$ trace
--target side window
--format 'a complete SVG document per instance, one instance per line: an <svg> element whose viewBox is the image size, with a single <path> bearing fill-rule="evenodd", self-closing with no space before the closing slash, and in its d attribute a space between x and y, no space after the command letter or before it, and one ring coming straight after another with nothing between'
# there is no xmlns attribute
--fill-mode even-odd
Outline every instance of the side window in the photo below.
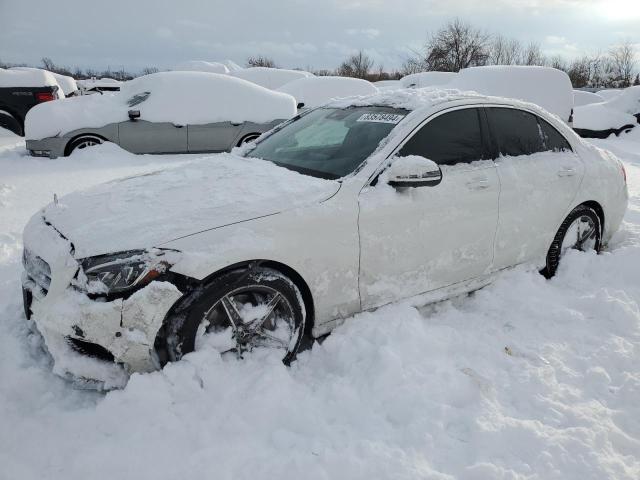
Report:
<svg viewBox="0 0 640 480"><path fill-rule="evenodd" d="M538 117L538 119L543 136L545 150L557 152L566 151L573 151L567 140L551 125L543 119Z"/></svg>
<svg viewBox="0 0 640 480"><path fill-rule="evenodd" d="M478 109L471 108L454 111L440 115L427 123L409 139L399 152L400 156L418 155L429 159L441 165L450 165L458 163L468 163L485 158Z"/></svg>
<svg viewBox="0 0 640 480"><path fill-rule="evenodd" d="M486 109L492 132L496 138L498 143L499 153L504 156L512 156L529 155L538 152L545 151L543 140L536 116L528 112L515 109L491 107Z"/></svg>

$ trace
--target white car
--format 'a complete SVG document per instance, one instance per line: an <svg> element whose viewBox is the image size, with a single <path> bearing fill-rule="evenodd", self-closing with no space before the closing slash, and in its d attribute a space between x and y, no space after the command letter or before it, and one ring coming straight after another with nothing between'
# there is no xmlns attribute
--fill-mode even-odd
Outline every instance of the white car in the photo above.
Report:
<svg viewBox="0 0 640 480"><path fill-rule="evenodd" d="M566 249L599 250L619 227L627 205L626 179L622 164L612 154L584 143L566 124L537 107L512 100L439 91L405 89L333 103L298 116L234 153L216 155L177 167L112 182L62 197L36 214L24 229L24 285L25 313L33 318L56 362L56 370L113 384L125 372L153 370L206 344L236 356L259 347L279 348L286 363L294 358L304 334L318 338L355 313L411 296L427 303L482 287L503 269L528 261L551 276Z"/></svg>

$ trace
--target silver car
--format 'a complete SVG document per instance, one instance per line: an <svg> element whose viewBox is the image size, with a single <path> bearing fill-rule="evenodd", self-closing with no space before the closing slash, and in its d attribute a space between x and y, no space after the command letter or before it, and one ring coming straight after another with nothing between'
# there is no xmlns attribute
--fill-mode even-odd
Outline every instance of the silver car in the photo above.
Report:
<svg viewBox="0 0 640 480"><path fill-rule="evenodd" d="M127 151L137 154L197 153L229 151L234 147L253 140L283 121L296 115L295 100L290 96L268 90L245 81L227 76L198 72L164 72L139 78L130 82L117 93L74 98L31 112L25 123L26 147L31 155L54 158L68 155L76 150L109 141L117 144Z"/></svg>

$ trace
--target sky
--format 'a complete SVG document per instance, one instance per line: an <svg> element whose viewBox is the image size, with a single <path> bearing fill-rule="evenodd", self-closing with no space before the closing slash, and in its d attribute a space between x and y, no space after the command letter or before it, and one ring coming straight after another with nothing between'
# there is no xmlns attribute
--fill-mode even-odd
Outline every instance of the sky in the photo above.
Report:
<svg viewBox="0 0 640 480"><path fill-rule="evenodd" d="M52 3L44 0L0 0L0 61L38 65L42 57L49 57L57 64L72 67L125 69L133 72L152 66L165 69L186 60L218 61L228 59L243 65L248 56L260 54L272 57L279 66L311 69L334 68L349 54L362 49L388 70L398 68L412 52L421 48L429 34L456 16L488 32L516 38L524 43L535 42L549 55L562 54L570 59L584 53L605 51L612 45L628 40L640 46L640 0L454 0L444 1L422 0L221 0L199 1L127 0L58 0Z"/></svg>

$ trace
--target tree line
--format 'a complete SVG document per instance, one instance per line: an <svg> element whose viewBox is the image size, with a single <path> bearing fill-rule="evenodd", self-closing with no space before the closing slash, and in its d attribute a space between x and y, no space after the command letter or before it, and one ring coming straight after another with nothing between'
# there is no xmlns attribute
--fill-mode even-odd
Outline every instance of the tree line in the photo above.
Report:
<svg viewBox="0 0 640 480"><path fill-rule="evenodd" d="M546 56L538 43L524 44L516 38L509 38L499 34L491 34L457 18L428 35L423 47L417 51L412 51L399 69L388 71L381 65L377 65L372 57L362 50L350 55L334 70L329 69L317 70L305 68L317 75L334 75L359 78L374 81L400 78L408 74L426 71L456 72L464 68L491 65L512 65L549 66L566 72L575 88L623 88L633 85L640 85L640 74L636 68L638 56L634 45L629 41L613 46L606 51L585 55L569 60L560 55ZM115 70L109 68L105 70L72 68L56 65L50 58L44 57L40 66L50 71L80 79L108 77L120 80L129 80L139 75L121 69ZM252 55L246 59L245 67L277 67L275 60L268 55ZM158 72L157 67L147 67L140 71L142 75ZM0 61L0 68L23 65L7 64Z"/></svg>

